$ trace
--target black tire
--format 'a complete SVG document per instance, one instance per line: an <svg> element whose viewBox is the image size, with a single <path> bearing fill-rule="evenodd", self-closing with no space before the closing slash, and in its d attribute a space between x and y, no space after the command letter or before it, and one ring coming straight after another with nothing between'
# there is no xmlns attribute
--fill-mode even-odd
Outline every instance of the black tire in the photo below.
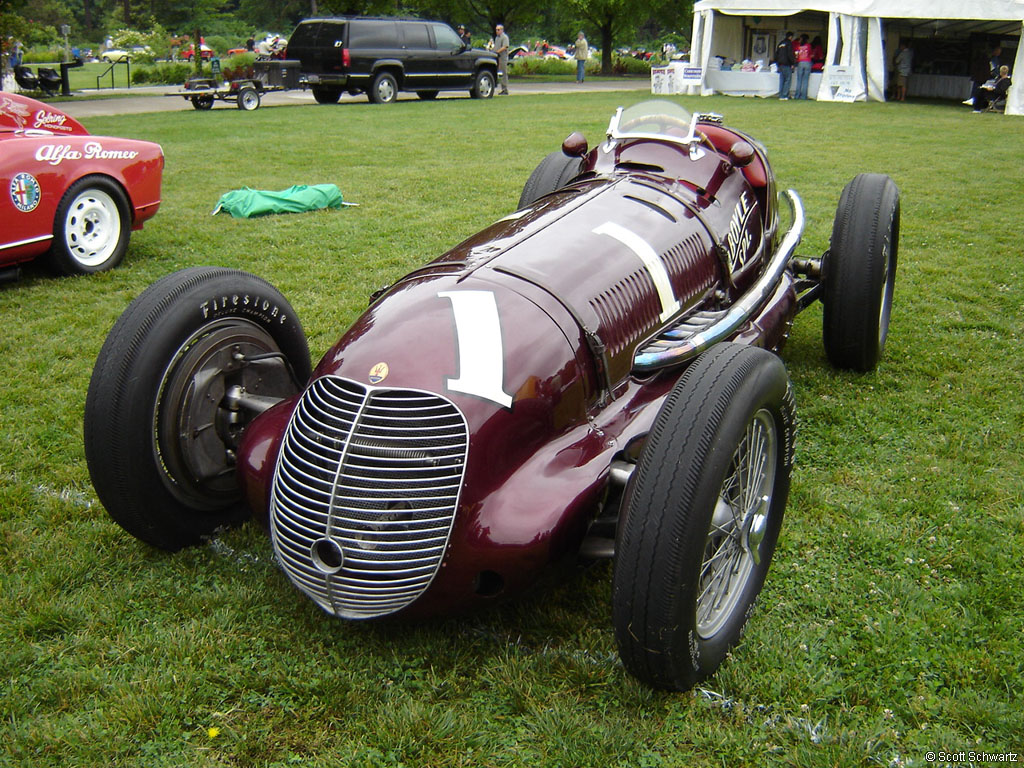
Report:
<svg viewBox="0 0 1024 768"><path fill-rule="evenodd" d="M84 414L85 456L94 488L111 517L129 533L156 547L172 551L198 542L222 527L240 523L248 517L234 475L233 455L243 430L257 413L230 403L240 385L246 394L281 399L297 393L311 375L308 346L297 316L287 300L268 282L244 272L208 267L181 270L156 282L131 303L112 328L100 352L89 385Z"/></svg>
<svg viewBox="0 0 1024 768"><path fill-rule="evenodd" d="M336 87L320 86L313 86L311 90L315 101L319 104L336 104L341 96L341 89Z"/></svg>
<svg viewBox="0 0 1024 768"><path fill-rule="evenodd" d="M545 157L531 174L524 186L518 205L519 210L526 207L542 197L564 186L582 171L582 159L577 157L569 157L559 150Z"/></svg>
<svg viewBox="0 0 1024 768"><path fill-rule="evenodd" d="M495 90L495 75L488 70L481 70L476 75L470 91L471 98L480 99L492 98Z"/></svg>
<svg viewBox="0 0 1024 768"><path fill-rule="evenodd" d="M788 376L780 359L765 350L737 344L720 344L696 360L673 389L655 420L627 492L617 536L613 584L613 619L620 655L627 670L646 684L670 690L687 690L716 671L730 648L736 644L764 580L779 533L789 489L796 412ZM761 467L753 487L741 488L750 468Z"/></svg>
<svg viewBox="0 0 1024 768"><path fill-rule="evenodd" d="M370 102L377 104L386 104L394 102L397 98L398 94L398 86L395 77L389 72L380 72L375 78L367 94Z"/></svg>
<svg viewBox="0 0 1024 768"><path fill-rule="evenodd" d="M435 100L437 97L439 92L436 90L428 90L426 91L418 91L417 94L418 98L422 100Z"/></svg>
<svg viewBox="0 0 1024 768"><path fill-rule="evenodd" d="M62 196L54 217L53 240L48 256L49 265L58 273L66 275L89 274L111 269L121 262L127 250L131 231L131 212L126 195L118 183L105 176L93 175L77 180Z"/></svg>
<svg viewBox="0 0 1024 768"><path fill-rule="evenodd" d="M193 108L197 110L204 111L212 109L214 101L214 96L207 94L205 95L199 95L190 97Z"/></svg>
<svg viewBox="0 0 1024 768"><path fill-rule="evenodd" d="M260 93L254 88L250 87L246 87L239 90L237 97L237 108L244 111L253 111L259 108L261 100Z"/></svg>
<svg viewBox="0 0 1024 768"><path fill-rule="evenodd" d="M822 268L823 336L826 354L833 366L865 372L874 370L883 352L888 332L896 273L900 220L900 193L890 176L879 174L860 174L848 183L842 192L834 222L830 246L823 259Z"/></svg>

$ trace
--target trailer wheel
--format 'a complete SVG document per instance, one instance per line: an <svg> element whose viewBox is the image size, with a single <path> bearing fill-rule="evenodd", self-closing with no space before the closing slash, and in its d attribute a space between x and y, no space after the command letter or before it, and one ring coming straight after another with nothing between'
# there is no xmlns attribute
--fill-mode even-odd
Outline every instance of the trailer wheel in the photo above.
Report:
<svg viewBox="0 0 1024 768"><path fill-rule="evenodd" d="M212 109L214 101L213 95L206 94L204 95L191 96L191 102L194 109L204 111Z"/></svg>
<svg viewBox="0 0 1024 768"><path fill-rule="evenodd" d="M261 100L259 94L254 87L245 87L239 90L237 101L237 105L238 109L246 111L255 111L260 105Z"/></svg>

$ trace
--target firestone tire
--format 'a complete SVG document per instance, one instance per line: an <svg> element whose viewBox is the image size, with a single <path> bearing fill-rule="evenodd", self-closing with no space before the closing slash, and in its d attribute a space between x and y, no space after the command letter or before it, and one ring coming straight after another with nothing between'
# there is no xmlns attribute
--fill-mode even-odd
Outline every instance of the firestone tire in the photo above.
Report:
<svg viewBox="0 0 1024 768"><path fill-rule="evenodd" d="M244 111L253 111L259 108L261 100L260 95L256 89L251 87L247 87L240 90L237 97L237 108Z"/></svg>
<svg viewBox="0 0 1024 768"><path fill-rule="evenodd" d="M341 96L341 89L335 87L317 86L313 86L311 90L315 101L319 104L336 104Z"/></svg>
<svg viewBox="0 0 1024 768"><path fill-rule="evenodd" d="M495 80L494 75L489 71L483 70L478 72L474 80L473 86L470 90L470 97L476 99L487 99L493 97L495 88Z"/></svg>
<svg viewBox="0 0 1024 768"><path fill-rule="evenodd" d="M888 333L896 274L900 219L900 193L892 179L883 174L860 174L848 183L842 192L834 222L830 246L822 261L823 340L826 353L833 366L865 372L875 369L883 352Z"/></svg>
<svg viewBox="0 0 1024 768"><path fill-rule="evenodd" d="M518 205L518 210L524 208L544 196L561 188L582 171L582 159L577 157L569 157L561 151L551 153L543 159L531 174L524 186Z"/></svg>
<svg viewBox="0 0 1024 768"><path fill-rule="evenodd" d="M128 246L131 230L131 214L127 198L118 183L106 177L96 175L84 177L73 184L62 197L54 218L54 238L48 256L49 265L59 274L70 275L88 274L112 269L122 261Z"/></svg>
<svg viewBox="0 0 1024 768"><path fill-rule="evenodd" d="M721 344L699 357L673 389L655 420L627 492L617 536L612 595L615 635L626 670L647 684L668 690L686 690L715 672L738 639L767 573L780 529L789 489L796 412L788 376L781 361L769 352L740 344Z"/></svg>
<svg viewBox="0 0 1024 768"><path fill-rule="evenodd" d="M375 77L371 86L367 93L371 103L380 104L386 104L394 102L397 98L398 94L398 87L394 76L388 72L382 72Z"/></svg>
<svg viewBox="0 0 1024 768"><path fill-rule="evenodd" d="M130 534L156 547L171 551L197 543L220 528L240 523L248 517L234 473L234 453L243 431L258 411L240 401L240 397L282 399L296 394L310 377L310 363L307 342L293 308L271 284L241 271L204 267L182 270L157 281L131 303L112 328L100 352L89 385L84 414L84 440L86 460L96 493L111 517Z"/></svg>

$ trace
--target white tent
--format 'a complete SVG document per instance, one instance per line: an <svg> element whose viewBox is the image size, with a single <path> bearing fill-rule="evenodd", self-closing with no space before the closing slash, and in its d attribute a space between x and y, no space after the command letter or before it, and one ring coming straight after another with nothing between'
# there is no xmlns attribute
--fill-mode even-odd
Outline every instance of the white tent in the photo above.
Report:
<svg viewBox="0 0 1024 768"><path fill-rule="evenodd" d="M819 100L884 100L886 65L884 47L884 23L894 20L929 20L937 31L941 24L963 20L982 21L989 26L979 28L994 34L1019 34L1024 42L1024 0L831 0L698 0L694 6L691 61L702 66L702 85L691 87L691 92L709 95L717 90L708 81L709 63L723 48L735 50L743 43L743 17L787 17L809 11L828 13L826 67L815 92ZM1009 91L1006 114L1024 115L1024 86L1015 82ZM1024 44L1019 44L1012 74L1024 79ZM842 71L845 86L839 95L831 75Z"/></svg>

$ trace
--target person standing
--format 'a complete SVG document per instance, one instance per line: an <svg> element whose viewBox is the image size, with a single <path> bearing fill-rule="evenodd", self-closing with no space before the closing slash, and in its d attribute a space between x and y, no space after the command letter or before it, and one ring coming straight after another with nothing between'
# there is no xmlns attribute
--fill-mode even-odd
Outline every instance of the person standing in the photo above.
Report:
<svg viewBox="0 0 1024 768"><path fill-rule="evenodd" d="M895 100L901 101L905 101L907 93L907 85L910 74L911 74L913 53L905 40L901 40L898 52L894 60L894 67L896 71L896 95Z"/></svg>
<svg viewBox="0 0 1024 768"><path fill-rule="evenodd" d="M472 48L472 41L471 36L464 26L460 24L457 28L457 33L459 37L467 48Z"/></svg>
<svg viewBox="0 0 1024 768"><path fill-rule="evenodd" d="M495 28L495 34L493 42L493 50L498 56L498 73L501 89L499 94L508 95L508 61L509 39L502 24L497 24Z"/></svg>
<svg viewBox="0 0 1024 768"><path fill-rule="evenodd" d="M577 68L576 81L581 84L584 82L585 74L585 64L589 57L589 47L583 31L580 31L577 37L575 47L574 57L576 61Z"/></svg>
<svg viewBox="0 0 1024 768"><path fill-rule="evenodd" d="M786 32L784 38L777 47L775 53L775 60L780 80L778 98L782 100L788 100L792 76L792 70L795 60L792 42L793 32Z"/></svg>
<svg viewBox="0 0 1024 768"><path fill-rule="evenodd" d="M812 64L812 48L809 42L809 35L803 34L795 48L796 66L796 91L795 98L805 100L808 98L808 87Z"/></svg>

